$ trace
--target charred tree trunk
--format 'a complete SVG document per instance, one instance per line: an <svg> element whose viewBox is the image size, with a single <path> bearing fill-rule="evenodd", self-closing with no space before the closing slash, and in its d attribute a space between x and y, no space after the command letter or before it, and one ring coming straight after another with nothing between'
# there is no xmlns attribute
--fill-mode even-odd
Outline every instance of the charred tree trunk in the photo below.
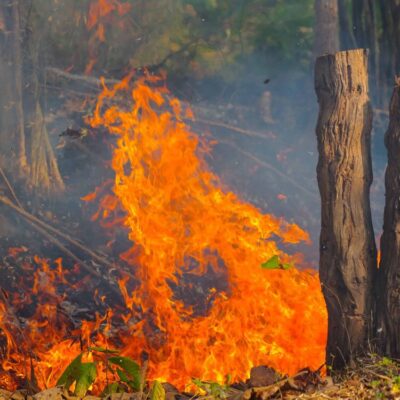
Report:
<svg viewBox="0 0 400 400"><path fill-rule="evenodd" d="M368 95L367 50L358 49L319 57L316 62L315 71L315 86L320 108L316 131L318 143L319 159L317 169L318 184L321 196L321 211L322 225L320 237L320 277L328 311L328 323L327 364L338 370L350 362L365 349L372 330L371 314L372 310L372 289L373 279L376 269L376 251L370 210L369 191L372 180L372 172L370 150L370 141L372 114Z"/></svg>
<svg viewBox="0 0 400 400"><path fill-rule="evenodd" d="M383 233L381 240L381 259L377 291L378 300L377 327L377 331L383 352L393 357L400 358L400 85L400 81L398 80L391 99L390 108L390 117L389 126L385 136L385 143L388 153L388 163L385 176L386 197Z"/></svg>
<svg viewBox="0 0 400 400"><path fill-rule="evenodd" d="M339 50L339 31L338 8L337 0L315 0L315 8L316 18L315 31L314 52L314 56L317 57L324 54L333 53Z"/></svg>

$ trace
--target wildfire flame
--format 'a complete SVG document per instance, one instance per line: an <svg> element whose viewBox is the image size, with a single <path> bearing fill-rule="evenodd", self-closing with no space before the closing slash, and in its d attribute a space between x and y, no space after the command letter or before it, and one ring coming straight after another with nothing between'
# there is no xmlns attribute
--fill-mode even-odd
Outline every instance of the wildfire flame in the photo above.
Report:
<svg viewBox="0 0 400 400"><path fill-rule="evenodd" d="M219 179L208 167L205 159L211 148L182 121L192 113L170 95L160 78L139 79L132 85L128 78L111 89L104 87L90 122L93 127L107 128L116 139L112 162L115 177L112 193L98 198L100 206L97 215L111 233L113 226L123 224L133 245L120 257L129 265L136 279L137 288L133 291L131 279L121 271L120 289L125 301L125 310L117 317L125 322L118 331L111 328L116 313L112 309L105 317L98 316L93 322L83 321L81 327L67 330L55 306L66 297L54 288L71 285L70 273L63 268L60 259L51 269L44 260L34 258L35 269L27 265L27 271L35 271L30 297L41 294L47 300L39 306L22 333L29 339L25 342L28 349L18 348L17 338L10 335L12 317L6 303L0 301L0 327L7 341L0 377L0 386L13 387L19 382L13 377L26 375L27 355L31 356L39 387L52 386L64 367L81 351L73 337L82 336L84 343L117 347L123 355L139 360L142 350L149 354L148 378L166 380L182 389L194 377L223 382L228 374L233 380L246 379L252 366L267 365L289 375L304 367L317 368L324 363L327 323L326 311L317 275L312 271L295 269L263 269L261 265L275 255L285 265L301 262L301 257L287 255L278 247L279 243L296 243L309 240L307 233L297 226L261 212L228 190L223 190ZM110 105L125 97L125 106ZM93 200L96 196L92 194L85 200ZM199 302L205 304L203 308L196 307ZM207 276L207 285L202 283Z"/></svg>
<svg viewBox="0 0 400 400"><path fill-rule="evenodd" d="M106 26L111 25L116 25L123 29L124 27L125 21L122 17L129 13L132 5L127 2L121 2L117 0L92 0L89 4L86 26L87 30L91 33L88 44L89 61L85 69L85 74L90 74L97 61L98 44L106 42Z"/></svg>

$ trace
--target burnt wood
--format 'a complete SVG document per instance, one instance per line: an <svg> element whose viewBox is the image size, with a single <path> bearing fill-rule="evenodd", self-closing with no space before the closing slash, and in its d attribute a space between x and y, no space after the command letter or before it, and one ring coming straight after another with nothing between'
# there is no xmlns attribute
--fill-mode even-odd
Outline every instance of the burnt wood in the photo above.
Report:
<svg viewBox="0 0 400 400"><path fill-rule="evenodd" d="M400 82L397 78L390 105L388 130L385 135L385 143L388 155L388 163L385 175L385 184L386 194L383 233L381 240L381 259L377 289L377 332L383 352L393 357L400 358L400 86Z"/></svg>
<svg viewBox="0 0 400 400"><path fill-rule="evenodd" d="M328 336L326 356L327 364L335 369L339 369L352 362L356 356L365 351L372 331L372 295L373 279L376 269L376 250L371 217L369 191L372 180L370 145L372 114L368 93L367 50L357 49L323 56L317 59L315 67L315 88L319 104L319 113L316 131L319 155L317 175L321 199L320 278L328 312Z"/></svg>

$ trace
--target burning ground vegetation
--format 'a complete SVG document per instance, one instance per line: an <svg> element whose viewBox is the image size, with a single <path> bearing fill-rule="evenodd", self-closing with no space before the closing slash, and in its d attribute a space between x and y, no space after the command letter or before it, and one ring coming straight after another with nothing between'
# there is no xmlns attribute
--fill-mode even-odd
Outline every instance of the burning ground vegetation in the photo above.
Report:
<svg viewBox="0 0 400 400"><path fill-rule="evenodd" d="M214 397L266 398L327 385L323 378L327 324L326 310L316 272L302 267L302 255L283 251L300 242L309 243L308 234L298 226L261 212L224 187L205 161L213 143L209 137L196 135L182 120L196 118L191 111L167 92L164 79L148 75L140 78L128 77L111 88L104 86L92 113L86 120L92 136L101 129L113 138L112 158L109 164L113 177L80 200L92 211L92 222L106 233L108 254L100 254L24 210L15 199L2 197L2 202L31 222L50 232L51 240L59 234L90 256L84 261L67 249L65 257L61 258L59 252L46 252L46 257L32 252L26 243L11 247L1 261L0 332L0 387L11 393L22 388L30 394L57 386L56 396L65 397L68 390L76 396L93 395L114 395L121 392L133 392L132 396L156 399L172 396L189 397L198 392ZM128 245L114 258L116 239L122 233Z"/></svg>

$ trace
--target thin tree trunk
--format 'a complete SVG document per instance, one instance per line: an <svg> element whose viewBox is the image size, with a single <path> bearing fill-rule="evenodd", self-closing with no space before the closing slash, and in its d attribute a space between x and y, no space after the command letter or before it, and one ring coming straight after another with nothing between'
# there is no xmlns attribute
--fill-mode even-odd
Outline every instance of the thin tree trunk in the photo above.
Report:
<svg viewBox="0 0 400 400"><path fill-rule="evenodd" d="M37 192L45 195L50 193L54 195L62 193L65 188L63 180L61 176L53 149L51 145L40 100L42 94L41 91L38 74L39 68L40 41L35 34L31 33L31 42L29 48L30 61L33 68L33 72L30 80L33 91L26 96L32 103L30 107L32 110L28 117L31 126L30 133L30 160L31 170L30 181L33 187Z"/></svg>
<svg viewBox="0 0 400 400"><path fill-rule="evenodd" d="M22 66L21 43L20 13L19 8L19 0L12 0L12 7L13 31L13 53L14 63L13 63L15 82L15 106L14 104L15 110L16 123L15 134L15 142L16 146L15 150L17 163L17 166L20 170L20 174L23 175L27 169L27 162L25 140L24 117L22 86Z"/></svg>
<svg viewBox="0 0 400 400"><path fill-rule="evenodd" d="M324 54L333 53L339 50L339 32L338 9L338 5L337 0L315 0L315 10L316 16L314 50L314 56L317 57Z"/></svg>
<svg viewBox="0 0 400 400"><path fill-rule="evenodd" d="M318 184L321 196L321 211L322 225L320 239L320 277L328 311L328 325L327 364L338 369L353 361L355 357L365 350L372 328L371 314L372 310L372 285L376 267L376 251L370 210L369 191L372 180L372 172L370 150L370 142L372 115L368 93L367 50L357 49L319 57L316 62L315 71L315 87L320 107L316 131L318 143L319 159L317 169Z"/></svg>
<svg viewBox="0 0 400 400"><path fill-rule="evenodd" d="M357 47L356 42L353 31L353 26L346 9L346 4L345 0L338 0L339 23L340 31L340 46L342 50L346 50L353 49Z"/></svg>
<svg viewBox="0 0 400 400"><path fill-rule="evenodd" d="M388 153L388 163L385 176L386 197L383 233L381 240L381 259L377 291L378 300L377 331L382 350L387 354L396 358L400 357L400 85L399 79L391 97L390 110L390 117L389 126L385 136L385 143Z"/></svg>

